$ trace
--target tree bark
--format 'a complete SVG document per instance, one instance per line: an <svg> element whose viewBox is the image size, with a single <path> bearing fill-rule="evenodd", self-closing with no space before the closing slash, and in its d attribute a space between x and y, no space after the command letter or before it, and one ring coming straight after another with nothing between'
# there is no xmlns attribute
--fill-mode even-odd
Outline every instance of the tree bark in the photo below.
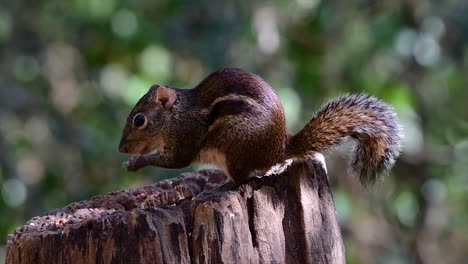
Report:
<svg viewBox="0 0 468 264"><path fill-rule="evenodd" d="M8 238L6 263L237 263L345 263L344 250L332 197L323 163L316 159L305 161L295 161L290 165L281 166L271 175L253 179L233 191L209 191L225 181L224 173L216 170L208 170L192 173L186 173L174 179L164 180L152 185L95 196L89 200L73 203L65 207L31 219L25 226L20 227Z"/></svg>

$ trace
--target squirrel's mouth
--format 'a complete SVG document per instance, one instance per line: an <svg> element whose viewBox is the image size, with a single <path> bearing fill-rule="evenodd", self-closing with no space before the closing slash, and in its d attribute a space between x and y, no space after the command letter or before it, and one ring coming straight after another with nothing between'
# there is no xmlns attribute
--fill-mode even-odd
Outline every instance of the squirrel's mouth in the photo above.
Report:
<svg viewBox="0 0 468 264"><path fill-rule="evenodd" d="M157 154L160 152L160 148L145 148L137 153L141 156L147 156Z"/></svg>
<svg viewBox="0 0 468 264"><path fill-rule="evenodd" d="M144 156L157 154L163 150L164 146L164 141L161 137L157 137L151 141L137 140L130 140L126 139L121 142L119 146L119 151L122 153L132 154L135 156Z"/></svg>
<svg viewBox="0 0 468 264"><path fill-rule="evenodd" d="M151 149L146 149L146 148L134 153L133 153L129 159L127 160L130 160L136 158L146 157L158 154L160 151L161 150L157 148Z"/></svg>

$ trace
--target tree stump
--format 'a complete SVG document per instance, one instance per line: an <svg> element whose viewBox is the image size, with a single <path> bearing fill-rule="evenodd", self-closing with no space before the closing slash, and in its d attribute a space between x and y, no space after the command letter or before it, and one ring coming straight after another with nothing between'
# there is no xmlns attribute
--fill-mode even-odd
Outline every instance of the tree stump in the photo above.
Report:
<svg viewBox="0 0 468 264"><path fill-rule="evenodd" d="M61 209L54 210L43 216L34 217L8 237L6 263L238 263L345 263L344 250L332 197L323 162L318 159L310 159L306 161L295 161L288 165L280 166L268 176L253 179L235 190L223 192L209 191L227 180L220 170L208 170L183 174L176 178L161 181L152 185L95 196L89 200L73 203Z"/></svg>

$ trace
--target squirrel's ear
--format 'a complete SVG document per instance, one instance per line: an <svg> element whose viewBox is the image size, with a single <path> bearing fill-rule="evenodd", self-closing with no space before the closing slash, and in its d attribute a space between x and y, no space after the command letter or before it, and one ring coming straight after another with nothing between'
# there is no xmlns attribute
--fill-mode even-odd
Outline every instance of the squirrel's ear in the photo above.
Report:
<svg viewBox="0 0 468 264"><path fill-rule="evenodd" d="M161 105L165 110L169 110L173 105L177 98L177 96L175 90L173 89L162 86L159 86L156 91L156 94L154 98L155 102Z"/></svg>

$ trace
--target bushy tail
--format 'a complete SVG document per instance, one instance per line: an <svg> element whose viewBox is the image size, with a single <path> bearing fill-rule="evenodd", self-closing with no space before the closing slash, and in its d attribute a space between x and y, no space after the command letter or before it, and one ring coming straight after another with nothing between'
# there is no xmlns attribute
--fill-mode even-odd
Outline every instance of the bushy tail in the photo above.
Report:
<svg viewBox="0 0 468 264"><path fill-rule="evenodd" d="M396 115L392 107L377 98L364 94L342 96L326 104L306 126L296 134L290 137L286 149L286 157L303 157L313 152L322 152L350 137L357 141L350 164L353 174L359 175L361 183L365 185L374 183L384 172L392 167L401 150L401 129Z"/></svg>

